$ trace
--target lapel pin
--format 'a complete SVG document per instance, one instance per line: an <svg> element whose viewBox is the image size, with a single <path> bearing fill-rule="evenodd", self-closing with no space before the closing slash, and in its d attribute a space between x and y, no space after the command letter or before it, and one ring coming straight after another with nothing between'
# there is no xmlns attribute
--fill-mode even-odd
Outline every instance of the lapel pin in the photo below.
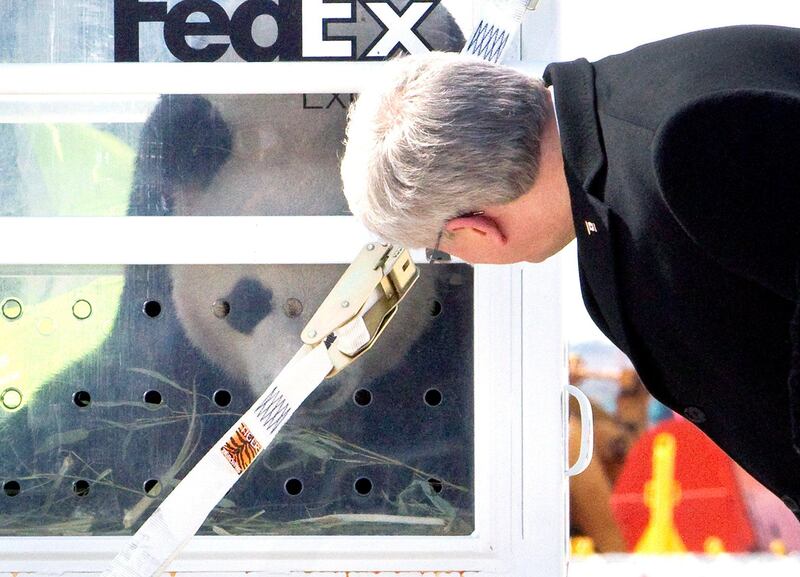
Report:
<svg viewBox="0 0 800 577"><path fill-rule="evenodd" d="M590 234L595 233L599 232L594 222L586 221L585 220L585 224L587 231L588 235L592 236Z"/></svg>

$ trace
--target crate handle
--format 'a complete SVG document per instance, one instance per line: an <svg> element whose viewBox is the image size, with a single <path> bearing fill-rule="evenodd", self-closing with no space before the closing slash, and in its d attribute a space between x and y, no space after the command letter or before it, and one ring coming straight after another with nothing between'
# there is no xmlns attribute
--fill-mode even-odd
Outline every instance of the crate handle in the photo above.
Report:
<svg viewBox="0 0 800 577"><path fill-rule="evenodd" d="M577 461L566 472L569 477L575 476L583 472L588 466L591 460L593 452L593 415L591 405L585 394L578 388L572 385L567 385L566 389L569 395L573 396L578 402L580 410L581 430L581 446L579 455Z"/></svg>

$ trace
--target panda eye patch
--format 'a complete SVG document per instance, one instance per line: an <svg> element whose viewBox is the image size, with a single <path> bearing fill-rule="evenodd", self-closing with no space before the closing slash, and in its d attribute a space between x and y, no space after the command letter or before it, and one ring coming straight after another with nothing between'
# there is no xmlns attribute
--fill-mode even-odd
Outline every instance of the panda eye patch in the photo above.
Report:
<svg viewBox="0 0 800 577"><path fill-rule="evenodd" d="M241 278L225 300L230 305L230 312L224 318L232 328L243 334L251 334L257 325L273 311L273 293L258 280L253 278Z"/></svg>

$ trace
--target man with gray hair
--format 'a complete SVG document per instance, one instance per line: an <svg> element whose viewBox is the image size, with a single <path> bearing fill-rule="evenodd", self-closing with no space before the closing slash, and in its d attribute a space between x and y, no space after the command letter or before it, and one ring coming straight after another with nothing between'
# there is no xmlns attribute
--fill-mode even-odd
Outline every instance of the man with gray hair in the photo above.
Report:
<svg viewBox="0 0 800 577"><path fill-rule="evenodd" d="M344 190L353 213L378 236L410 246L437 248L474 263L541 262L577 237L582 294L589 313L601 330L629 357L652 395L695 424L800 516L800 160L800 30L765 26L742 26L696 32L653 43L592 63L584 59L547 66L543 83L514 70L449 53L410 57L387 64L387 73L373 90L362 93L351 112L342 171Z"/></svg>

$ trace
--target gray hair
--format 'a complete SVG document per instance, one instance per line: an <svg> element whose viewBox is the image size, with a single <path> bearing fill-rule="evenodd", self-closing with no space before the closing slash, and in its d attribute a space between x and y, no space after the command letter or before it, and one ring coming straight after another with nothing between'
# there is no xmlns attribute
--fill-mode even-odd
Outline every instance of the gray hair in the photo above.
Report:
<svg viewBox="0 0 800 577"><path fill-rule="evenodd" d="M341 166L343 185L350 209L371 231L383 238L411 247L433 246L446 222L454 217L489 206L511 202L531 189L538 173L541 133L550 113L547 105L547 91L542 82L510 68L451 53L433 52L422 56L409 56L386 63L382 78L376 80L376 88L363 92L350 108L345 151Z"/></svg>

